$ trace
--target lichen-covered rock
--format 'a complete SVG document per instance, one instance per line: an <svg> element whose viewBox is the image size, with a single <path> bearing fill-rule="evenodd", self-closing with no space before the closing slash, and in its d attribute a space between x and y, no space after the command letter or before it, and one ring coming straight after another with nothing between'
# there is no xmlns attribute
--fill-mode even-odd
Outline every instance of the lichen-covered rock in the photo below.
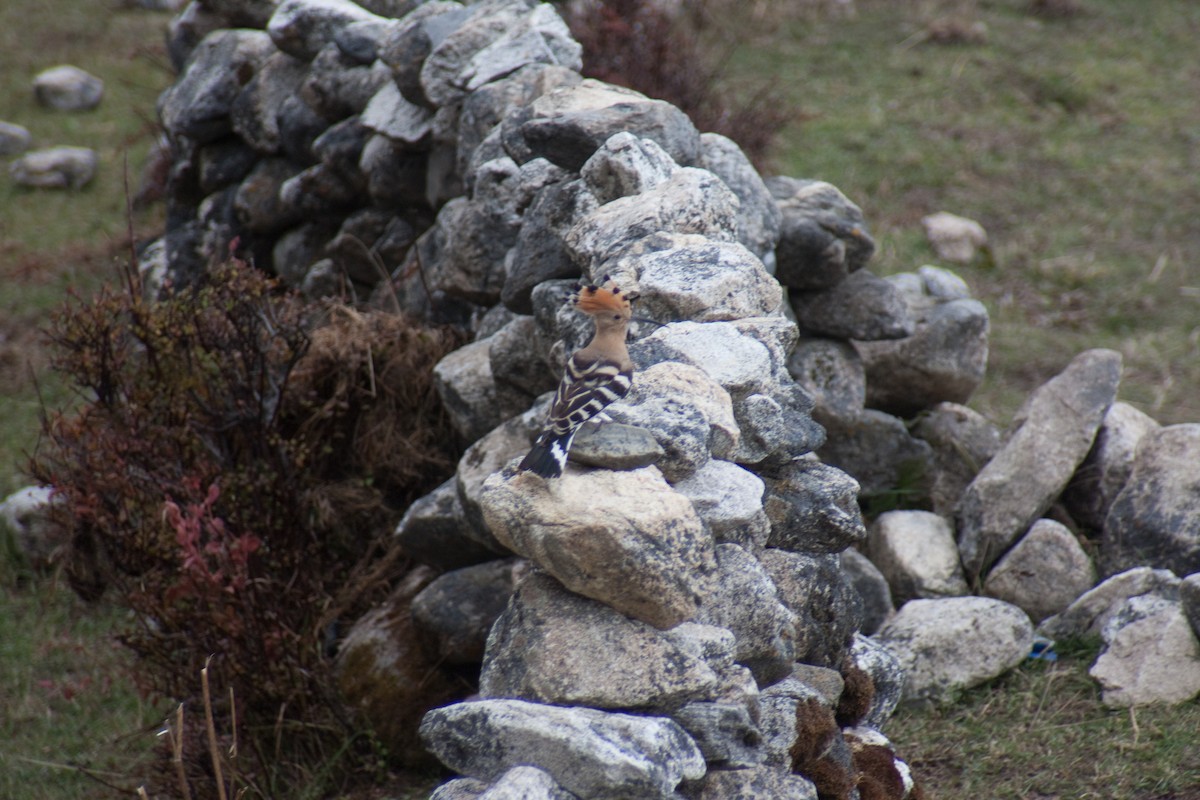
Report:
<svg viewBox="0 0 1200 800"><path fill-rule="evenodd" d="M869 341L895 339L912 336L917 327L901 295L892 283L880 278L865 270L858 270L830 288L791 292L791 302L800 330L809 335Z"/></svg>
<svg viewBox="0 0 1200 800"><path fill-rule="evenodd" d="M1184 614L1188 619L1196 635L1200 638L1200 573L1195 573L1184 578L1180 585L1180 600Z"/></svg>
<svg viewBox="0 0 1200 800"><path fill-rule="evenodd" d="M914 598L956 597L968 594L968 587L962 571L952 527L945 519L933 513L916 510L888 511L878 517L870 528L867 549L869 557L887 579L896 603L901 605Z"/></svg>
<svg viewBox="0 0 1200 800"><path fill-rule="evenodd" d="M168 56L175 72L180 73L189 56L202 39L210 33L229 24L227 20L210 9L193 0L184 6L180 12L170 19L167 24L165 36Z"/></svg>
<svg viewBox="0 0 1200 800"><path fill-rule="evenodd" d="M705 774L705 761L695 744L674 721L663 718L611 713L591 709L557 707L509 699L492 699L446 706L428 713L421 725L421 738L442 762L458 773L492 782L515 765L534 763L553 776L563 788L580 797L608 800L636 797L648 800L669 800L681 780L697 780Z"/></svg>
<svg viewBox="0 0 1200 800"><path fill-rule="evenodd" d="M675 490L689 499L693 507L718 542L731 542L753 552L765 545L770 525L763 507L764 483L757 475L735 464L722 460L712 459L702 468L687 478L674 484Z"/></svg>
<svg viewBox="0 0 1200 800"><path fill-rule="evenodd" d="M558 378L550 369L544 357L551 345L541 333L533 316L517 315L488 339L489 343L488 357L494 379L499 383L508 384L532 397L557 389Z"/></svg>
<svg viewBox="0 0 1200 800"><path fill-rule="evenodd" d="M802 706L811 706L828 716L832 727L832 715L828 709L828 702L817 689L794 677L789 677L764 690L760 697L760 715L759 726L764 738L766 752L765 765L777 768L784 767L790 772L793 761L791 752L797 743L798 733L798 710ZM811 732L805 731L806 736Z"/></svg>
<svg viewBox="0 0 1200 800"><path fill-rule="evenodd" d="M532 152L570 170L579 171L590 157L614 135L626 131L638 137L655 141L678 165L689 166L698 163L700 151L700 135L685 113L665 101L650 99L639 93L590 80L585 80L577 86L556 90L534 101L527 116L519 125L519 136Z"/></svg>
<svg viewBox="0 0 1200 800"><path fill-rule="evenodd" d="M421 72L426 59L434 47L439 45L469 17L471 10L459 3L448 0L433 0L420 4L403 18L396 27L391 28L380 43L379 59L391 69L393 79L405 98L411 102L431 108L437 105L427 97L421 84Z"/></svg>
<svg viewBox="0 0 1200 800"><path fill-rule="evenodd" d="M331 123L365 111L374 96L390 84L390 73L381 62L364 65L345 55L335 43L325 45L311 63L308 74L297 95L318 114Z"/></svg>
<svg viewBox="0 0 1200 800"><path fill-rule="evenodd" d="M460 459L456 472L457 491L468 526L466 532L489 548L504 549L490 530L484 516L481 499L485 482L513 459L526 454L547 411L550 398L547 396L526 411L497 426L469 447Z"/></svg>
<svg viewBox="0 0 1200 800"><path fill-rule="evenodd" d="M489 529L505 546L537 563L571 590L607 604L629 616L664 629L695 616L717 566L710 537L687 499L671 489L654 466L632 471L581 470L569 464L562 477L549 481L527 472L498 472L486 480L479 500Z"/></svg>
<svg viewBox="0 0 1200 800"><path fill-rule="evenodd" d="M842 568L850 585L857 593L862 603L862 617L861 632L868 636L874 634L879 628L895 611L895 606L888 581L876 566L865 555L852 548L844 551L841 555Z"/></svg>
<svg viewBox="0 0 1200 800"><path fill-rule="evenodd" d="M597 206L597 202L581 180L576 179L549 185L539 192L523 216L522 226L510 254L506 259L506 272L501 298L505 306L518 313L529 313L533 310L532 293L539 284L556 279L578 277L581 273L580 267L572 258L564 242L564 236L576 220Z"/></svg>
<svg viewBox="0 0 1200 800"><path fill-rule="evenodd" d="M280 197L283 184L300 172L300 166L284 158L268 158L260 160L238 186L233 200L238 222L243 229L252 233L267 234L277 233L295 225L300 221L298 211L288 206Z"/></svg>
<svg viewBox="0 0 1200 800"><path fill-rule="evenodd" d="M848 655L854 665L870 677L873 689L871 702L865 715L857 721L859 725L882 729L900 702L903 692L905 676L901 663L889 650L874 639L866 636L856 635L851 645Z"/></svg>
<svg viewBox="0 0 1200 800"><path fill-rule="evenodd" d="M18 556L35 569L42 569L51 565L57 552L68 543L68 532L53 524L51 512L53 502L52 489L42 486L28 486L9 495L0 502L0 535L11 535Z"/></svg>
<svg viewBox="0 0 1200 800"><path fill-rule="evenodd" d="M846 473L813 459L800 459L789 465L767 483L767 496L764 504L772 527L768 544L772 547L799 552L835 554L866 540L866 530L857 501L859 484Z"/></svg>
<svg viewBox="0 0 1200 800"><path fill-rule="evenodd" d="M736 769L753 767L764 760L765 753L762 747L762 735L745 705L733 703L720 703L699 701L687 704L671 713L671 717L693 738L708 764Z"/></svg>
<svg viewBox="0 0 1200 800"><path fill-rule="evenodd" d="M420 85L426 98L439 106L451 105L469 92L491 81L505 76L528 64L541 63L561 65L577 71L581 66L581 48L571 37L563 21L551 6L519 0L487 0L469 7L469 14L431 49L423 61L420 72Z"/></svg>
<svg viewBox="0 0 1200 800"><path fill-rule="evenodd" d="M391 31L398 27L400 23L392 19L379 18L359 20L335 31L334 41L343 54L362 64L369 64L378 59L381 46ZM380 14L380 9L372 7L370 0L360 4L372 13ZM380 16L396 16L389 11ZM408 5L410 0L399 0Z"/></svg>
<svg viewBox="0 0 1200 800"><path fill-rule="evenodd" d="M664 450L655 439L653 434L645 428L613 422L601 422L590 420L581 426L573 441L568 456L569 460L577 464L605 469L618 470L636 469L658 463L664 455Z"/></svg>
<svg viewBox="0 0 1200 800"><path fill-rule="evenodd" d="M428 800L478 800L490 786L487 782L469 778L459 778L447 782L436 788Z"/></svg>
<svg viewBox="0 0 1200 800"><path fill-rule="evenodd" d="M535 767L524 765L514 767L506 772L489 787L479 795L478 800L576 800L576 796L563 789L549 773Z"/></svg>
<svg viewBox="0 0 1200 800"><path fill-rule="evenodd" d="M720 626L688 621L662 632L664 637L687 653L707 664L718 677L720 682L713 702L736 704L746 709L752 718L757 714L757 705L760 692L757 684L749 670L736 662L737 638L733 632Z"/></svg>
<svg viewBox="0 0 1200 800"><path fill-rule="evenodd" d="M918 599L905 604L874 638L894 655L900 663L906 676L903 697L906 701L929 700L940 701L952 699L957 692L974 687L1005 673L1028 657L1033 640L1033 628L1026 614L1015 606L995 599L978 597L960 597L940 599Z"/></svg>
<svg viewBox="0 0 1200 800"><path fill-rule="evenodd" d="M230 123L234 132L257 152L267 155L275 155L281 149L281 134L279 121L284 103L297 92L307 75L308 64L285 53L275 52L265 59L260 68L235 97L230 108Z"/></svg>
<svg viewBox="0 0 1200 800"><path fill-rule="evenodd" d="M768 685L788 676L795 658L795 616L779 599L777 588L759 562L738 545L726 543L715 546L718 569L715 580L709 583L710 589L703 599L697 621L726 628L737 636L736 661L751 670L760 686Z"/></svg>
<svg viewBox="0 0 1200 800"><path fill-rule="evenodd" d="M701 370L731 395L743 396L750 393L768 391L771 387L771 352L757 338L745 334L730 322L704 322L682 321L666 325L641 341L642 345L649 348L660 345L668 349L674 360L689 364Z"/></svg>
<svg viewBox="0 0 1200 800"><path fill-rule="evenodd" d="M367 182L368 195L373 203L381 208L403 210L422 207L427 203L425 179L428 166L428 154L424 152L414 152L410 146L397 142L382 134L375 134L368 139L362 150L359 166ZM435 228L426 233L421 239L441 233L441 229Z"/></svg>
<svg viewBox="0 0 1200 800"><path fill-rule="evenodd" d="M693 474L712 458L727 456L737 444L739 433L728 392L700 368L672 361L666 361L636 372L631 390L625 398L609 406L606 411L615 421L644 428L650 431L664 451L664 455L657 463L664 476L673 483Z"/></svg>
<svg viewBox="0 0 1200 800"><path fill-rule="evenodd" d="M693 168L681 168L665 181L646 191L611 201L582 216L565 235L565 243L576 263L590 267L622 255L643 238L658 233L700 234L716 241L735 241L737 198L713 173Z"/></svg>
<svg viewBox="0 0 1200 800"><path fill-rule="evenodd" d="M848 342L820 337L802 337L787 360L787 369L793 377L814 399L814 415L818 421L840 416L846 416L864 408L866 397L866 378L862 360L854 346Z"/></svg>
<svg viewBox="0 0 1200 800"><path fill-rule="evenodd" d="M327 45L333 43L337 33L351 23L367 21L380 21L378 17L350 0L282 0L268 22L267 32L278 49L300 60L311 61Z"/></svg>
<svg viewBox="0 0 1200 800"><path fill-rule="evenodd" d="M710 769L704 779L698 800L760 800L767 798L774 800L817 800L818 795L815 786L806 778L777 769L760 767L747 769Z"/></svg>
<svg viewBox="0 0 1200 800"><path fill-rule="evenodd" d="M1145 436L1139 447L1133 468L1121 491L1113 502L1105 520L1101 545L1102 570L1108 574L1141 565L1169 569L1179 576L1200 571L1200 472L1196 468L1200 461L1200 424L1182 424L1165 427Z"/></svg>
<svg viewBox="0 0 1200 800"><path fill-rule="evenodd" d="M625 130L613 135L589 157L579 170L581 176L590 191L602 205L618 198L633 195L651 189L667 180L679 167L661 146L655 140L640 138Z"/></svg>
<svg viewBox="0 0 1200 800"><path fill-rule="evenodd" d="M19 155L31 147L32 140L31 133L23 126L5 121L0 121L0 157L7 157Z"/></svg>
<svg viewBox="0 0 1200 800"><path fill-rule="evenodd" d="M1023 537L996 563L983 584L983 593L1021 607L1035 623L1063 611L1075 600L1094 586L1097 578L1095 566L1075 536L1062 523L1040 518Z"/></svg>
<svg viewBox="0 0 1200 800"><path fill-rule="evenodd" d="M448 572L436 578L413 598L411 609L414 624L434 639L438 653L444 663L452 665L477 664L483 660L486 641L493 624L507 606L514 589L524 571L525 565L520 559L501 559Z"/></svg>
<svg viewBox="0 0 1200 800"><path fill-rule="evenodd" d="M987 244L987 235L983 227L976 221L946 212L939 212L925 217L921 220L927 238L939 259L959 264L968 264L973 261L979 249Z"/></svg>
<svg viewBox="0 0 1200 800"><path fill-rule="evenodd" d="M835 187L825 182L785 177L773 177L766 180L766 186L778 204L782 213L781 235L776 250L776 276L784 286L802 290L828 289L843 281L849 274L862 268L874 253L875 245L867 230L862 211Z"/></svg>
<svg viewBox="0 0 1200 800"><path fill-rule="evenodd" d="M644 252L623 259L610 271L614 273L633 272L640 295L637 308L638 314L662 322L685 320L704 322L768 316L779 311L782 301L782 293L778 283L767 273L760 260L739 243L712 240L701 236L684 234L650 236Z"/></svg>
<svg viewBox="0 0 1200 800"><path fill-rule="evenodd" d="M604 604L567 591L558 581L539 571L524 580L492 630L480 680L480 694L486 698L517 698L560 705L573 705L607 709L671 709L691 700L714 697L720 680L704 661L686 652L648 624L632 620Z"/></svg>
<svg viewBox="0 0 1200 800"><path fill-rule="evenodd" d="M861 603L842 569L840 556L833 554L808 554L768 548L760 556L761 564L776 586L780 599L796 616L794 624L796 660L811 665L836 668L840 664L853 635L861 626Z"/></svg>
<svg viewBox="0 0 1200 800"><path fill-rule="evenodd" d="M483 340L466 345L446 355L434 368L434 385L456 429L464 441L473 442L504 421L526 409L532 396L509 384L496 382L492 372L490 356L491 341Z"/></svg>
<svg viewBox="0 0 1200 800"><path fill-rule="evenodd" d="M389 82L384 84L373 96L362 113L362 124L368 129L387 136L392 140L405 144L415 146L422 144L432 134L433 112L426 108L410 102L403 97L394 83Z"/></svg>
<svg viewBox="0 0 1200 800"><path fill-rule="evenodd" d="M1076 357L1064 370L1034 392L1014 420L1006 442L965 490L958 511L959 544L963 563L970 578L981 576L994 562L1058 497L1088 452L1102 419L1114 400L1120 378L1122 357L1112 350L1088 350Z"/></svg>
<svg viewBox="0 0 1200 800"><path fill-rule="evenodd" d="M1133 706L1157 703L1173 704L1188 702L1200 693L1200 644L1178 601L1150 594L1126 599L1115 611L1100 631L1106 646L1088 672L1103 688L1103 703L1112 706Z"/></svg>

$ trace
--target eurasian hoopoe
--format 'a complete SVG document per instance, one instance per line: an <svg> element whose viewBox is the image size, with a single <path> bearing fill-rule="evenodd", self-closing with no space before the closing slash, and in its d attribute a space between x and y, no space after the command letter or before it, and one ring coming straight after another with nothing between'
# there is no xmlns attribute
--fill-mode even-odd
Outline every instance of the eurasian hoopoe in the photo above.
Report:
<svg viewBox="0 0 1200 800"><path fill-rule="evenodd" d="M637 293L624 293L606 276L601 286L589 285L581 288L568 299L577 309L592 317L596 330L588 345L574 353L568 360L547 420L535 444L519 465L519 469L533 472L545 478L559 477L562 473L572 441L580 426L613 402L625 396L631 387L633 366L625 343L628 324L632 316L631 302L637 299Z"/></svg>

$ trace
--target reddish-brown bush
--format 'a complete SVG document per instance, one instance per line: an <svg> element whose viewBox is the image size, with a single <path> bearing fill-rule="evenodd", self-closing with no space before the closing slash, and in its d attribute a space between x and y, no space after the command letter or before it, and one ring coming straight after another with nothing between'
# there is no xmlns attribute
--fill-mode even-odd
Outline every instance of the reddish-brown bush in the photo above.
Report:
<svg viewBox="0 0 1200 800"><path fill-rule="evenodd" d="M360 742L336 695L328 649L337 621L353 622L407 567L391 544L390 530L407 503L448 476L458 455L453 434L432 390L431 367L459 341L450 332L420 328L396 316L307 306L245 264L231 263L195 287L147 302L132 275L125 290L105 292L91 302L73 302L54 318L50 332L56 365L80 389L77 409L47 415L32 472L66 501L58 505L72 540L66 564L71 583L83 597L96 598L107 589L134 612L135 625L122 638L136 655L134 677L145 692L193 707L186 719L202 725L200 670L208 663L218 730L239 742L238 781L255 796L286 796L334 759L341 761L333 776L362 763ZM193 797L205 797L213 788L208 748L198 745L184 750ZM159 792L182 791L175 779L155 788ZM204 741L187 729L182 741Z"/></svg>

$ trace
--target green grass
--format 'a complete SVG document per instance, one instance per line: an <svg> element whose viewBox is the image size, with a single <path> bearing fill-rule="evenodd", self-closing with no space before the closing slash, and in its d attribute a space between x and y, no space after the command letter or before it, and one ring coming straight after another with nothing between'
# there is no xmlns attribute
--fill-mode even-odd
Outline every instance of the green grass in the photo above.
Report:
<svg viewBox="0 0 1200 800"><path fill-rule="evenodd" d="M0 497L25 485L24 462L37 441L39 400L34 376L52 407L68 400L63 385L46 370L48 354L37 332L49 311L60 304L69 289L87 297L103 282L116 278L117 260L128 256L128 226L125 185L136 191L143 164L154 139L155 98L171 81L162 33L168 15L65 0L8 0L0 5L0 119L27 127L37 147L72 145L93 147L99 155L99 171L93 183L79 191L27 190L7 178L7 162L0 182L0 358ZM99 108L88 112L56 112L36 105L31 82L39 71L63 63L74 64L103 79L106 94ZM155 230L163 212L158 208L134 214L135 236Z"/></svg>
<svg viewBox="0 0 1200 800"><path fill-rule="evenodd" d="M109 607L85 608L65 589L48 580L23 589L7 589L0 618L0 742L0 797L16 800L70 800L114 795L106 783L131 791L144 779L150 752L156 745L155 727L165 715L129 688L129 657L112 638L111 631L119 624L121 612Z"/></svg>
<svg viewBox="0 0 1200 800"><path fill-rule="evenodd" d="M1200 270L1194 262L1200 247L1200 195L1194 179L1200 160L1200 104L1188 101L1200 91L1193 46L1200 31L1200 5L1186 1L1086 0L1079 15L1047 19L1028 13L1029 0L856 0L857 14L849 18L773 5L762 33L732 56L732 81L748 81L768 73L799 116L784 134L777 162L781 173L829 180L862 207L880 248L871 268L884 275L936 262L921 233L920 217L942 209L976 219L988 230L996 264L955 267L989 308L993 324L988 377L971 404L1003 425L1028 393L1085 348L1110 347L1125 354L1126 371L1121 396L1164 423L1200 420ZM936 44L923 39L929 23L950 16L987 25L988 39L982 44Z"/></svg>
<svg viewBox="0 0 1200 800"><path fill-rule="evenodd" d="M926 791L927 800L949 800L968 797L992 800L1046 800L1050 798L1110 800L1195 800L1200 797L1200 705L1192 703L1171 707L1154 706L1135 709L1106 709L1100 704L1098 688L1086 673L1095 651L1062 658L1058 663L1031 662L986 687L968 692L959 702L947 707L926 710L900 709L886 730L901 756L907 760Z"/></svg>

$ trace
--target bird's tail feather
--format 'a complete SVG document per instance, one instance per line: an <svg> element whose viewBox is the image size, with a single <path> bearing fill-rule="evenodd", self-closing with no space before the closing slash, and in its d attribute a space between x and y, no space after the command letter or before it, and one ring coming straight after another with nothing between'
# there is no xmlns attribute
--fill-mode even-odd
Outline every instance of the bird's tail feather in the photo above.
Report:
<svg viewBox="0 0 1200 800"><path fill-rule="evenodd" d="M542 434L519 465L518 469L524 471L530 471L545 478L555 478L561 476L566 463L569 449L574 435L574 431L565 435L557 437L551 434Z"/></svg>

